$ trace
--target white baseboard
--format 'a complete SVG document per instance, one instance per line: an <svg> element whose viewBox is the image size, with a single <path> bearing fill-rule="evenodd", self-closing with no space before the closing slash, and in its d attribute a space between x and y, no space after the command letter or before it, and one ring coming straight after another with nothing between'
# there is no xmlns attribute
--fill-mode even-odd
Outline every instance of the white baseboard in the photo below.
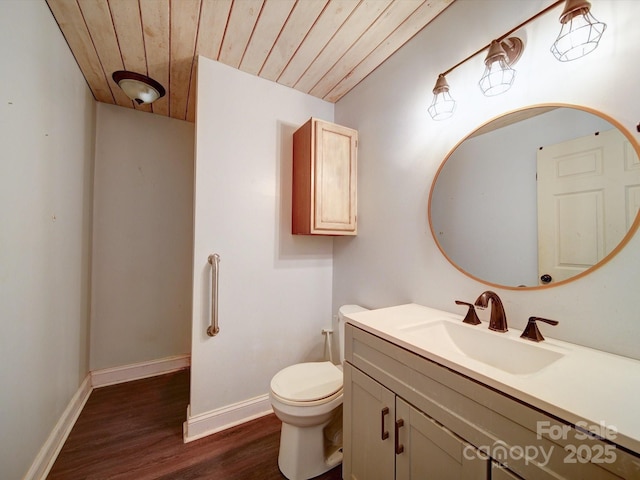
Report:
<svg viewBox="0 0 640 480"><path fill-rule="evenodd" d="M187 409L187 419L183 425L183 442L187 443L246 422L269 414L273 412L268 394L261 396L197 415L192 416L189 405Z"/></svg>
<svg viewBox="0 0 640 480"><path fill-rule="evenodd" d="M34 460L30 468L22 480L44 480L48 474L91 393L95 388L155 376L173 372L190 366L190 355L180 355L157 360L118 367L93 371L88 373Z"/></svg>
<svg viewBox="0 0 640 480"><path fill-rule="evenodd" d="M190 366L190 355L180 355L158 360L93 371L87 375L74 395L26 474L22 480L45 480L84 406L94 388L170 373ZM267 394L198 415L191 416L190 405L187 410L187 419L183 425L183 441L187 443L260 417L273 413L268 393Z"/></svg>
<svg viewBox="0 0 640 480"><path fill-rule="evenodd" d="M62 415L31 465L23 480L44 480L50 471L71 430L80 414L92 390L91 381L91 374L87 375L74 395Z"/></svg>
<svg viewBox="0 0 640 480"><path fill-rule="evenodd" d="M91 384L93 388L97 388L110 385L141 379L169 373L186 368L190 366L190 355L186 354L155 360L122 366L97 370L91 372Z"/></svg>

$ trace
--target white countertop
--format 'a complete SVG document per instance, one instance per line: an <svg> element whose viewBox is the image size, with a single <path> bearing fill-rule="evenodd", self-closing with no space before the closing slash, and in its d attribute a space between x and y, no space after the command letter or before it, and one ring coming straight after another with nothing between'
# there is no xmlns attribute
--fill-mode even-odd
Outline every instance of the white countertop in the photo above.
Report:
<svg viewBox="0 0 640 480"><path fill-rule="evenodd" d="M348 322L366 331L458 372L571 423L590 428L610 428L606 435L612 442L640 454L640 361L549 338L542 342L536 343L519 338L521 331L512 329L505 333L491 332L486 322L476 326L468 326L462 323L463 316L414 304L397 306L346 315ZM425 342L413 334L411 326L444 320L456 322L469 328L481 329L492 335L506 336L514 341L562 353L563 357L539 371L523 375L510 373L429 342ZM542 323L540 329L548 334L550 327ZM518 358L504 358L505 363L518 362ZM482 342L483 333L478 336Z"/></svg>

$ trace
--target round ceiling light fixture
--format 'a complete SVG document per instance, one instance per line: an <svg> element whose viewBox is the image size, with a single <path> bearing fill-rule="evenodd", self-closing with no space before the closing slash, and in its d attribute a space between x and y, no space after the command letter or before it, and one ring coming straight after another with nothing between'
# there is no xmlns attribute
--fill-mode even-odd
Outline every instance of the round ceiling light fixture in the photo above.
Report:
<svg viewBox="0 0 640 480"><path fill-rule="evenodd" d="M126 95L138 104L149 104L164 96L166 92L163 86L158 82L147 76L133 72L121 70L113 73L112 78L120 87L124 91Z"/></svg>

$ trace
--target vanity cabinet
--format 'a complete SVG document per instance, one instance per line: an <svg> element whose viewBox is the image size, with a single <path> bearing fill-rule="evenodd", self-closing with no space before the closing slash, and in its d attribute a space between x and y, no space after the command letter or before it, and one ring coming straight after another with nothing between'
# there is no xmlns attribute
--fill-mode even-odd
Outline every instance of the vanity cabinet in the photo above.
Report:
<svg viewBox="0 0 640 480"><path fill-rule="evenodd" d="M533 479L640 479L640 457L594 435L588 435L562 420L374 335L347 323L345 339L344 446L343 479L363 480L418 479L492 479L496 480Z"/></svg>
<svg viewBox="0 0 640 480"><path fill-rule="evenodd" d="M398 443L399 449L396 453L396 478L406 480L433 479L450 480L475 480L487 478L487 473L489 458L477 449L400 398L396 396L396 422L401 422L398 431Z"/></svg>
<svg viewBox="0 0 640 480"><path fill-rule="evenodd" d="M395 409L395 394L391 391L353 367L348 363L344 363L343 430L344 437L358 439L357 448L349 450L349 459L343 457L344 472L349 471L349 475L344 475L343 478L381 480L395 478L394 441ZM349 469L345 467L349 462Z"/></svg>
<svg viewBox="0 0 640 480"><path fill-rule="evenodd" d="M345 380L344 403L344 433L346 438L352 438L358 446L345 451L344 464L344 478L356 480L423 479L446 479L471 480L487 479L489 458L472 446L351 365L346 363L344 369Z"/></svg>
<svg viewBox="0 0 640 480"><path fill-rule="evenodd" d="M292 234L321 235L356 235L357 231L357 152L358 132L352 129L317 119L312 118L294 133L293 138Z"/></svg>

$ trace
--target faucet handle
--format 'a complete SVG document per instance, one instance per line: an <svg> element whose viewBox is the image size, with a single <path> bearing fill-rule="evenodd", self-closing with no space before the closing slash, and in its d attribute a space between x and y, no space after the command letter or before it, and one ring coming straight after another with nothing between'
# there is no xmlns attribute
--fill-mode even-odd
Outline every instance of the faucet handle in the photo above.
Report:
<svg viewBox="0 0 640 480"><path fill-rule="evenodd" d="M476 313L474 305L470 303L457 300L454 302L458 305L465 305L469 307L466 315L463 321L465 323L473 325L477 325L481 323Z"/></svg>
<svg viewBox="0 0 640 480"><path fill-rule="evenodd" d="M540 342L544 340L544 338L540 332L537 325L536 321L541 321L548 324L553 325L557 325L559 322L555 320L552 320L539 317L529 317L527 326L522 333L520 337L531 341Z"/></svg>

